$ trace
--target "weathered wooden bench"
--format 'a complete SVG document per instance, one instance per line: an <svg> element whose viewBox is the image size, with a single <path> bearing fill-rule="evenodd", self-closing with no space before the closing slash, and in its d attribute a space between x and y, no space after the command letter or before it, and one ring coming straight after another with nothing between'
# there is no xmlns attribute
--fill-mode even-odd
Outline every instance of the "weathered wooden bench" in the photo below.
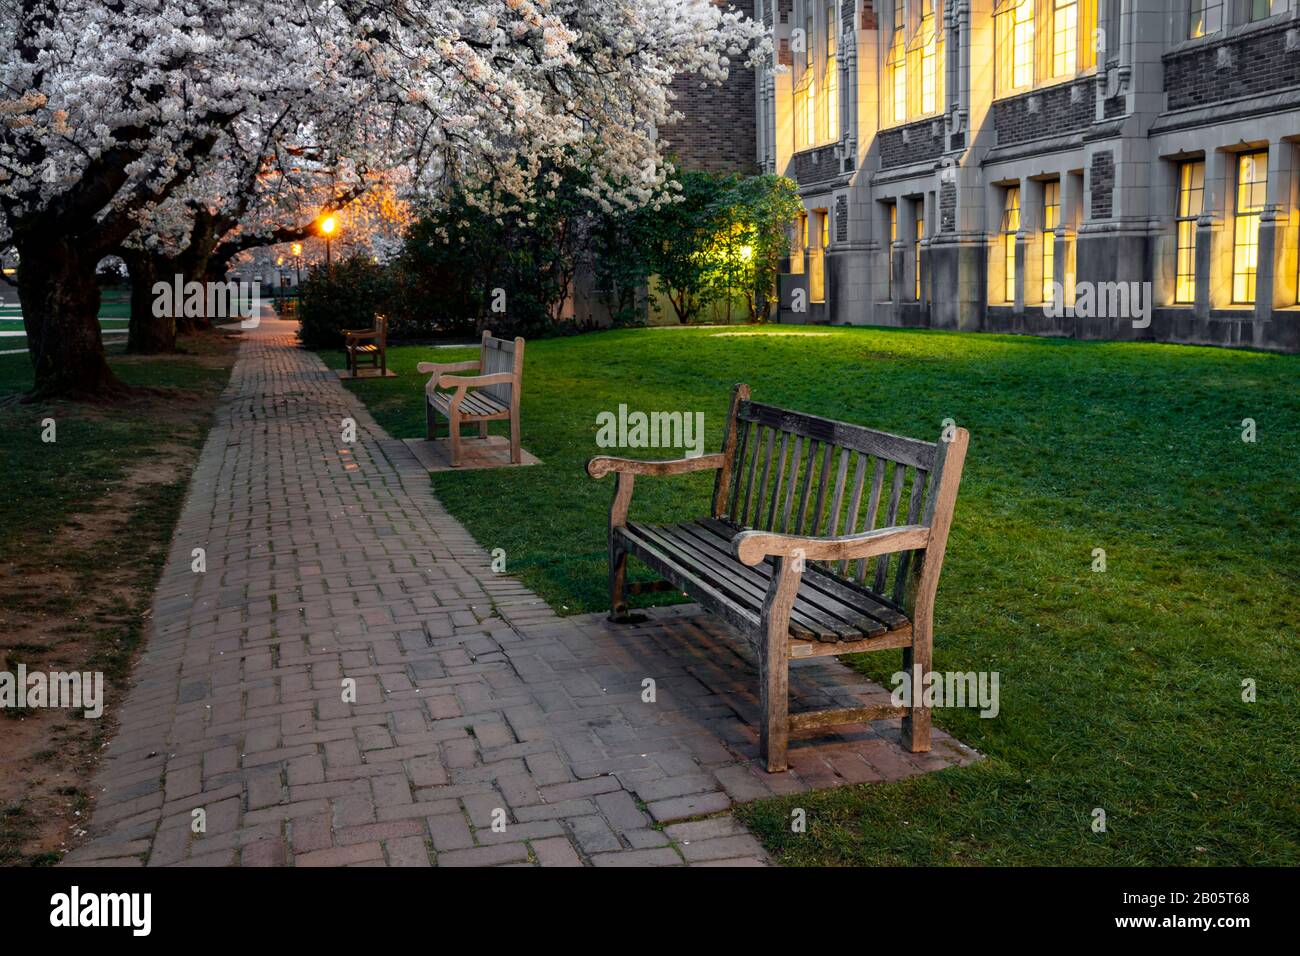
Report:
<svg viewBox="0 0 1300 956"><path fill-rule="evenodd" d="M934 444L750 401L749 387L742 384L734 388L722 452L691 459L646 462L598 455L587 462L589 476L618 475L609 520L609 583L612 620L626 619L625 577L628 555L635 556L703 606L727 620L757 647L760 668L761 750L770 772L786 769L789 732L896 717L903 717L903 744L916 753L930 750L930 713L921 700L910 699L910 707L870 706L788 715L788 660L903 648L904 671L923 675L931 669L934 601L969 438L967 430L953 427ZM672 525L645 525L627 519L636 475L678 475L705 470L716 471L710 516Z"/></svg>
<svg viewBox="0 0 1300 956"><path fill-rule="evenodd" d="M525 340L520 337L510 340L494 338L488 330L482 336L480 359L456 363L418 363L418 372L433 374L426 387L426 436L430 441L436 439L436 416L441 415L448 419L452 466L460 467L460 427L462 423L478 423L481 438L488 437L488 421L509 419L510 425L510 461L516 464L521 462L520 427L520 404ZM477 371L480 375L464 376L451 373ZM455 391L440 391L440 387Z"/></svg>
<svg viewBox="0 0 1300 956"><path fill-rule="evenodd" d="M347 355L348 367L352 377L357 377L359 364L363 362L380 371L381 378L387 376L386 359L386 340L387 320L386 316L376 315L374 328L361 330L344 330L344 348Z"/></svg>

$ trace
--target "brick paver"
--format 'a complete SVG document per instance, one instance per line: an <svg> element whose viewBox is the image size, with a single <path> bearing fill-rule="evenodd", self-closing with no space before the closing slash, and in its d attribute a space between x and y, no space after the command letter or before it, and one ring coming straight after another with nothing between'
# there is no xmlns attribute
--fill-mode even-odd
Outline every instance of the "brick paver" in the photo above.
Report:
<svg viewBox="0 0 1300 956"><path fill-rule="evenodd" d="M824 786L897 778L975 759L974 753L937 731L932 755L908 755L887 721L792 745L790 773L770 776L758 766L754 723L757 685L752 658L721 623L689 606L660 610L636 626L610 626L601 615L561 618L519 581L492 572L489 555L434 498L428 475L403 443L391 439L317 357L294 346L290 324L267 318L246 340L198 465L154 604L151 630L96 783L89 841L66 862L165 865L748 865L767 862L761 846L727 812L733 803ZM884 693L832 660L798 663L791 672L796 707L878 698ZM642 702L642 680L656 681L656 702ZM206 572L191 570L196 547L205 550ZM356 442L342 440L347 419L356 422Z"/></svg>

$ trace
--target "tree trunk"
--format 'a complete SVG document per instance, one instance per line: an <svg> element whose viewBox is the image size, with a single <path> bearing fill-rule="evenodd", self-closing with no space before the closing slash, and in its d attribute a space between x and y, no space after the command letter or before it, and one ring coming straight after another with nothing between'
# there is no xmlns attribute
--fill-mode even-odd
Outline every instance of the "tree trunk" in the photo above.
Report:
<svg viewBox="0 0 1300 956"><path fill-rule="evenodd" d="M168 313L160 316L154 314L158 299L154 292L154 285L160 281L171 284L174 280L174 271L169 268L170 262L147 252L123 251L122 256L128 266L131 281L130 314L127 351L136 354L163 354L176 352L177 322L174 312L175 303L158 310Z"/></svg>
<svg viewBox="0 0 1300 956"><path fill-rule="evenodd" d="M123 397L131 391L112 372L105 359L99 320L100 292L95 273L99 256L85 253L74 236L38 240L24 239L15 243L20 258L17 276L30 357L34 367L36 381L27 401L63 398L86 400L105 400Z"/></svg>

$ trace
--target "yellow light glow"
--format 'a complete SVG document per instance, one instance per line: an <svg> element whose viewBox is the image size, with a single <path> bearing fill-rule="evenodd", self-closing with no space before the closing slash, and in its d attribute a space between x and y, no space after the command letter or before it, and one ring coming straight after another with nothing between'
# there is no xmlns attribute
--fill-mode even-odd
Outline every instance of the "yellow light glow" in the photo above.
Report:
<svg viewBox="0 0 1300 956"><path fill-rule="evenodd" d="M330 215L322 219L320 225L320 230L322 234L328 236L335 232L337 225L336 216Z"/></svg>
<svg viewBox="0 0 1300 956"><path fill-rule="evenodd" d="M739 252L742 261L749 262L753 256L753 247L749 245L744 245L740 247Z"/></svg>
<svg viewBox="0 0 1300 956"><path fill-rule="evenodd" d="M300 256L302 252L302 247L301 243L294 243L291 248L292 248L292 254L295 256Z"/></svg>

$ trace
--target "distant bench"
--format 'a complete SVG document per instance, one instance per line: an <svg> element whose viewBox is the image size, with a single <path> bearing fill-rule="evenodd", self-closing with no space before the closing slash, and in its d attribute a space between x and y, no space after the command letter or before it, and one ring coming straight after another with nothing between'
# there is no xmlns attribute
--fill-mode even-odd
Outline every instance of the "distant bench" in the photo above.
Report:
<svg viewBox="0 0 1300 956"><path fill-rule="evenodd" d="M916 753L930 750L930 712L915 698L908 707L873 705L788 715L788 660L903 647L906 672L931 670L934 602L969 438L961 427L931 443L750 401L748 385L734 388L722 452L692 459L645 461L599 456L586 463L591 478L618 475L609 520L609 583L612 620L626 619L624 590L627 556L634 555L676 587L731 623L757 648L760 668L761 752L770 772L786 770L789 732L902 716L904 744ZM636 475L673 475L705 470L717 472L710 516L672 525L645 525L627 520Z"/></svg>

